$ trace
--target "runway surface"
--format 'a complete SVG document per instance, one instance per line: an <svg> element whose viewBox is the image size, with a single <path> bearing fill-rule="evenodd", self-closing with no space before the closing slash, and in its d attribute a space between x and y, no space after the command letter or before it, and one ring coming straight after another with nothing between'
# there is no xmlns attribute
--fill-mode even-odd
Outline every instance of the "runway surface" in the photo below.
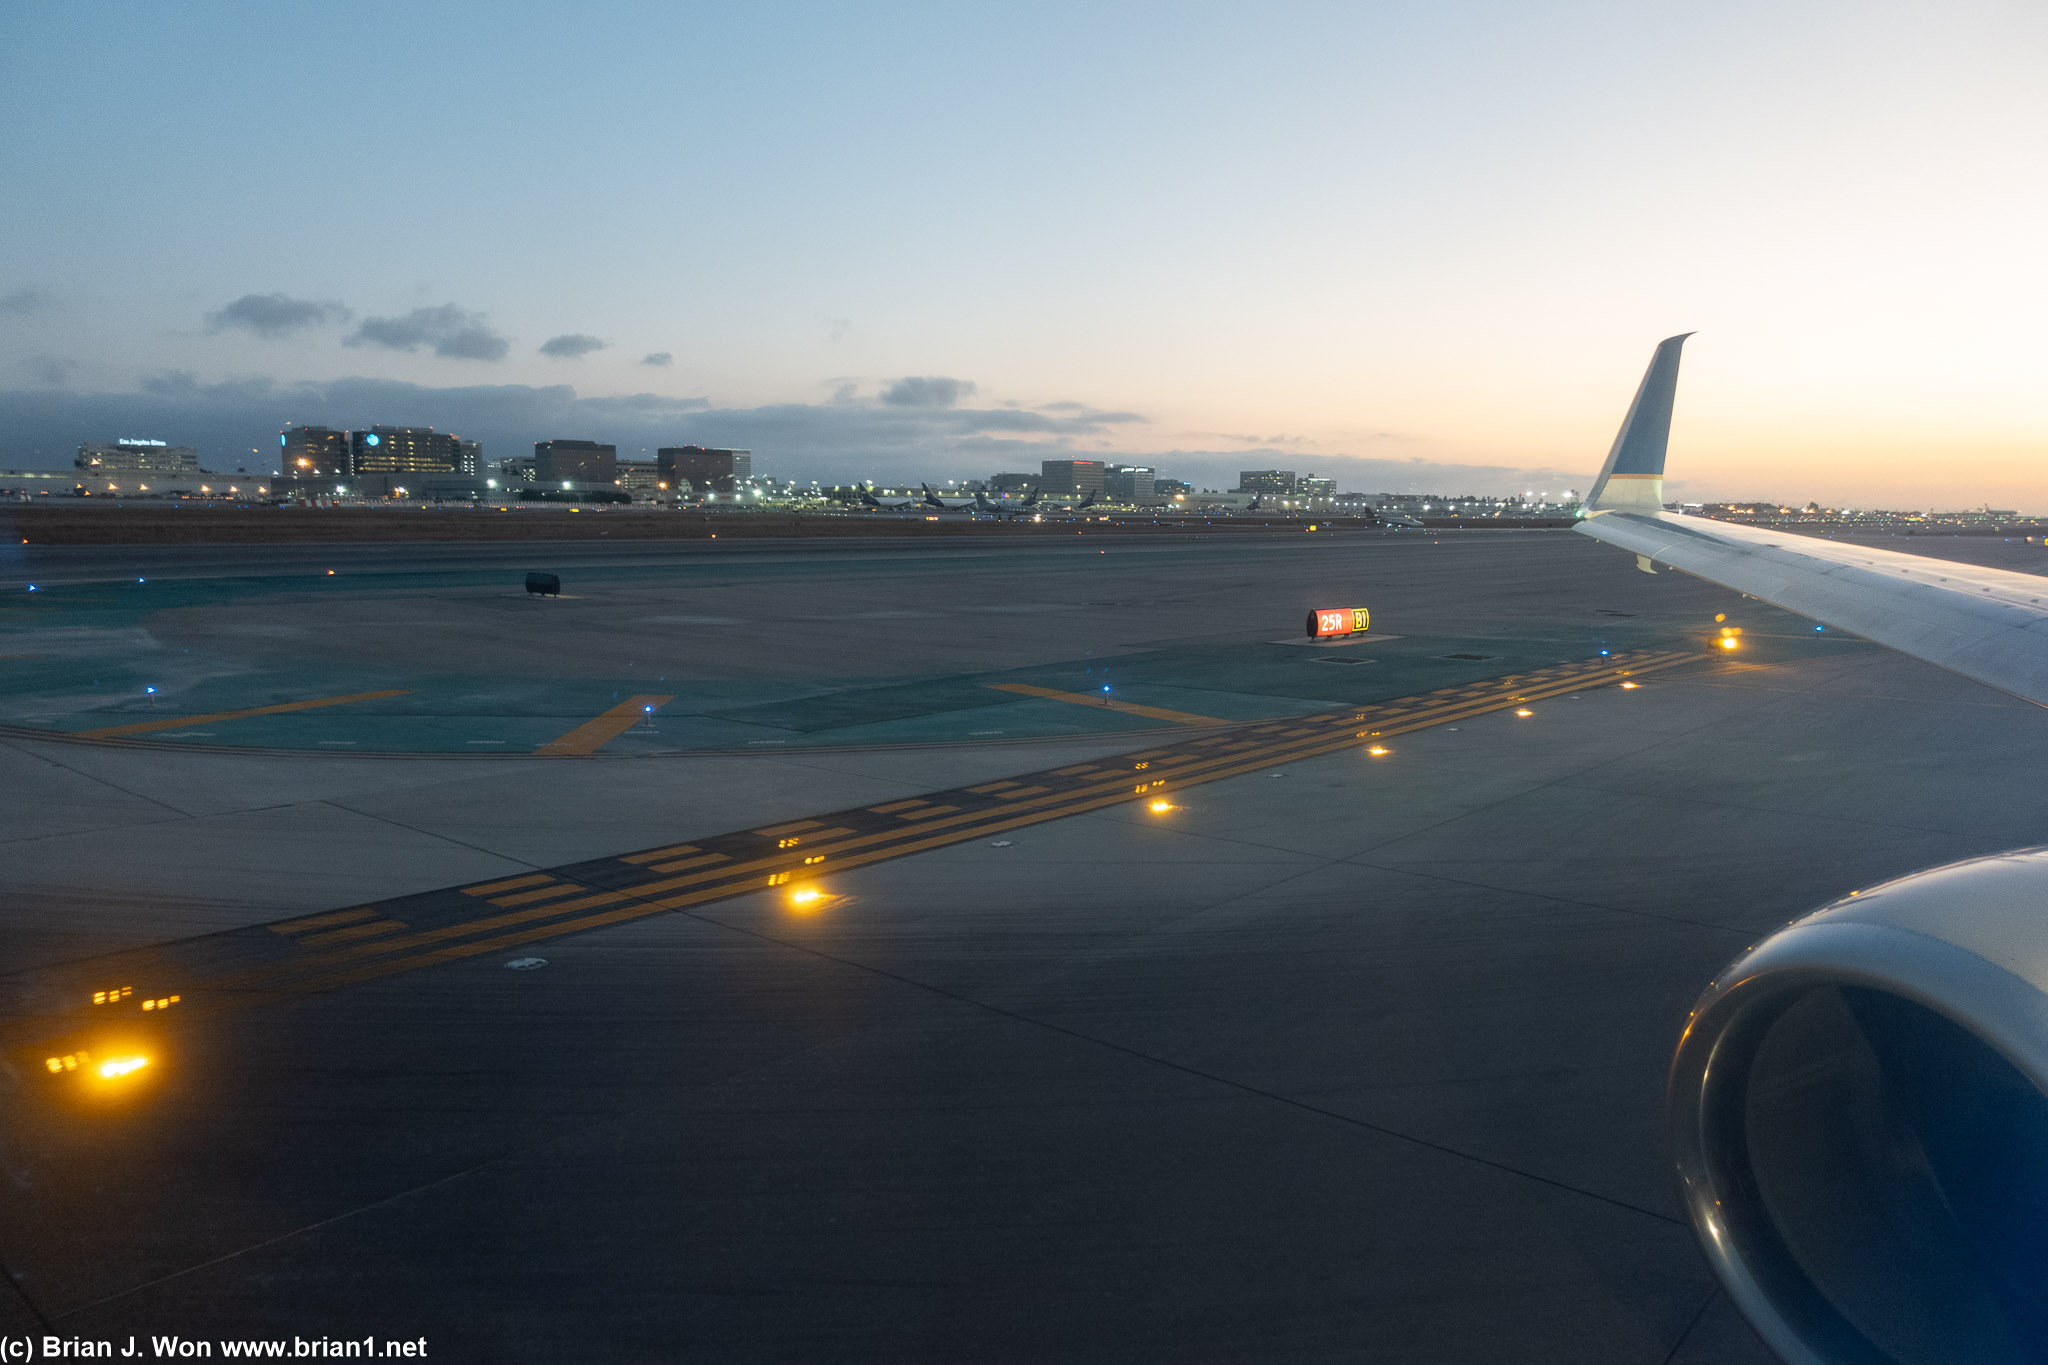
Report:
<svg viewBox="0 0 2048 1365"><path fill-rule="evenodd" d="M1271 543L1129 567L1136 589L1083 630L994 636L960 657L899 636L872 645L928 696L989 672L1093 668L1097 638L1155 658L1147 686L1290 700L1290 710L1231 716L1144 700L1204 724L1121 714L1067 738L579 760L234 753L15 737L0 741L9 817L0 886L6 1073L0 1334L428 1341L431 1359L1299 1357L1401 1361L1759 1361L1767 1358L1716 1294L1667 1183L1659 1128L1662 1067L1692 997L1756 935L1853 886L2041 837L2028 773L2048 746L2039 710L1568 536ZM1256 576L1301 599L1359 581L1389 635L1370 665L1294 667L1348 681L1277 691L1276 631L1254 618ZM807 594L832 577L970 575L867 552L781 569ZM1166 581L1224 638L1176 647L1147 632ZM147 1057L103 1084L95 1067Z"/></svg>
<svg viewBox="0 0 2048 1365"><path fill-rule="evenodd" d="M457 556L410 547L360 547L353 556L253 548L239 569L218 550L44 550L0 607L0 724L5 733L180 748L568 756L1016 741L1284 717L1669 639L1669 628L1616 603L1588 604L1571 582L1576 549L1555 533L1333 534L1303 530L1217 539L1078 535L1069 543L970 541L933 546L482 546ZM1302 623L1313 608L1357 605L1378 610L1383 628L1351 647L1308 649ZM1408 605L1451 593L1468 601L1461 620L1415 624ZM559 599L525 592L527 569L554 572L566 585Z"/></svg>

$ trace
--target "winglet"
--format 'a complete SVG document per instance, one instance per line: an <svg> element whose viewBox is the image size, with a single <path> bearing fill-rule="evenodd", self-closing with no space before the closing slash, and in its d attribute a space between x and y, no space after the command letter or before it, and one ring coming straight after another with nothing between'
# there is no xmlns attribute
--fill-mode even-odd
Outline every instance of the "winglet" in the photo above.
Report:
<svg viewBox="0 0 2048 1365"><path fill-rule="evenodd" d="M1660 511L1663 503L1662 482L1682 344L1693 332L1667 338L1658 345L1604 465L1583 506L1588 516L1611 511Z"/></svg>

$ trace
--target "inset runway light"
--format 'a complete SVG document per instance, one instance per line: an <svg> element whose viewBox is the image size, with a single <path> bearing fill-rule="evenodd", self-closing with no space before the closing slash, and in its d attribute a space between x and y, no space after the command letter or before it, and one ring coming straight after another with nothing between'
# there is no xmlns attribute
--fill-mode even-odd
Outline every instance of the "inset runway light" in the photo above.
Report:
<svg viewBox="0 0 2048 1365"><path fill-rule="evenodd" d="M1390 754L1391 750L1384 746L1378 745L1372 745L1367 752L1373 756L1384 756Z"/></svg>
<svg viewBox="0 0 2048 1365"><path fill-rule="evenodd" d="M1733 635L1725 635L1718 640L1719 646L1725 650L1733 651L1740 647L1740 641Z"/></svg>
<svg viewBox="0 0 2048 1365"><path fill-rule="evenodd" d="M1154 813L1166 813L1174 809L1173 803L1164 799L1155 799L1149 803L1149 809Z"/></svg>
<svg viewBox="0 0 2048 1365"><path fill-rule="evenodd" d="M101 1064L98 1069L101 1078L111 1079L130 1074L150 1065L148 1057L138 1055L110 1060Z"/></svg>
<svg viewBox="0 0 2048 1365"><path fill-rule="evenodd" d="M1622 690L1634 690L1639 688L1641 684L1631 681L1626 681L1620 684Z"/></svg>
<svg viewBox="0 0 2048 1365"><path fill-rule="evenodd" d="M1533 715L1533 711L1525 707L1516 709L1514 714L1519 717L1528 717Z"/></svg>
<svg viewBox="0 0 2048 1365"><path fill-rule="evenodd" d="M789 894L789 902L793 908L804 910L815 908L823 898L823 893L817 889L807 887L794 890Z"/></svg>

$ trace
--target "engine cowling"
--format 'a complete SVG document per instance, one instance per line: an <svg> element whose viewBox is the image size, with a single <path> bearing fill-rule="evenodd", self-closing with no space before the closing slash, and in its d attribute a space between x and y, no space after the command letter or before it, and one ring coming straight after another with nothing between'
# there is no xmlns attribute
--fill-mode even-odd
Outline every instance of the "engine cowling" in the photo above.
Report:
<svg viewBox="0 0 2048 1365"><path fill-rule="evenodd" d="M1694 1009L1671 1066L1668 1130L1682 1195L1706 1253L1731 1297L1772 1348L1789 1362L1979 1365L2048 1361L2048 848L2033 848L1935 868L1860 892L1800 919L1756 945L1711 984Z"/></svg>

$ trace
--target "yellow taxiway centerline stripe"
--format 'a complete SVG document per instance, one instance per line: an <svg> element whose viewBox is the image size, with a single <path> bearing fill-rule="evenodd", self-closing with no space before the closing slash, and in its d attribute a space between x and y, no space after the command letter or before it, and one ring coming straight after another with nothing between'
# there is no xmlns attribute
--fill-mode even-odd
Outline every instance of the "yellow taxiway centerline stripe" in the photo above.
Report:
<svg viewBox="0 0 2048 1365"><path fill-rule="evenodd" d="M498 915L236 972L200 985L270 996L294 995L426 966L498 948L586 931L635 918L750 892L735 879L767 871L786 880L798 854L784 852L762 859L607 891ZM1553 670L1541 682L1526 674L1482 701L1445 704L1389 714L1379 730L1320 735L1266 747L1260 754L1214 758L1197 769L1180 770L1171 786L1193 786L1344 749L1368 735L1402 734L1506 708L1519 702L1542 700L1686 662L1697 656L1684 651L1633 662L1632 668L1609 665ZM1118 770L1090 787L1045 796L1008 807L1003 819L989 820L990 810L960 812L903 830L888 830L824 846L833 865L808 874L814 876L1125 802L1169 784L1163 779L1127 788L1132 773ZM472 942L446 945L429 953L394 957L385 955L465 937ZM471 936L523 924L530 926L512 934L478 941ZM348 959L383 955L385 960L350 969L342 966ZM557 917L602 908L601 913L568 920Z"/></svg>
<svg viewBox="0 0 2048 1365"><path fill-rule="evenodd" d="M262 991L261 981L339 966L347 958L433 944L521 924L531 925L510 935L442 947L426 954L396 958L272 988L271 994L323 989L505 947L573 933L749 892L732 879L795 868L794 854L782 853L751 862L609 891L512 914L488 917L319 956L247 971L210 985L247 985ZM989 820L990 811L966 812L902 831L885 831L826 846L832 865L809 874L819 875L1129 801L1144 791L1166 789L1165 779L1127 789L1128 774L1120 772L1104 783L1024 803L1039 807ZM1628 674L1654 671L1695 658L1689 652L1644 661L1627 670L1598 668L1515 688L1502 688L1485 700L1422 709L1387 722L1377 734L1398 735L1608 683ZM1361 737L1350 732L1338 737L1326 732L1316 738L1267 748L1263 753L1223 759L1201 770L1182 770L1171 786L1198 785L1352 747ZM534 925L533 920L613 906L577 919ZM718 884L681 889L716 877ZM650 900L663 891L680 893Z"/></svg>
<svg viewBox="0 0 2048 1365"><path fill-rule="evenodd" d="M290 936L373 917L378 913L371 907L357 907L317 914L301 919L286 921L268 926L273 933Z"/></svg>
<svg viewBox="0 0 2048 1365"><path fill-rule="evenodd" d="M64 738L100 739L267 715L280 714L394 697L409 694L410 689L391 689L270 705L233 711L176 717L67 733Z"/></svg>
<svg viewBox="0 0 2048 1365"><path fill-rule="evenodd" d="M1224 720L1161 708L1145 706L1113 699L1105 695L1079 694L1018 683L987 685L993 690L999 690L1033 697L1110 710L1126 714L1178 724L1210 726L1233 723Z"/></svg>
<svg viewBox="0 0 2048 1365"><path fill-rule="evenodd" d="M701 851L696 844L679 844L623 856L620 861L630 864L644 864Z"/></svg>
<svg viewBox="0 0 2048 1365"><path fill-rule="evenodd" d="M537 926L487 940L449 945L418 957L388 960L302 981L270 993L279 998L337 988L463 958L499 951L554 937L583 932L734 896L735 887L714 885L653 902L642 900L570 922ZM1135 793L1121 790L1116 791L963 829L954 829L885 847L864 849L838 861L834 870L850 868L1086 812L1135 799ZM1383 734L1405 733L1530 700L1546 699L1586 687L1586 679L1581 677L1521 690L1519 698L1502 694L1491 704L1455 715L1382 730ZM1333 752L1357 743L1355 735L1336 739L1325 734L1317 743L1297 745L1289 761ZM1193 785L1244 774L1273 765L1271 754L1254 761L1234 764L1224 771L1203 773ZM1690 655L1637 666L1635 672L1653 671L1694 657ZM932 828L928 825L916 827L920 835Z"/></svg>
<svg viewBox="0 0 2048 1365"><path fill-rule="evenodd" d="M461 893L474 897L484 897L548 882L555 879L548 873L533 873L504 880L463 888Z"/></svg>
<svg viewBox="0 0 2048 1365"><path fill-rule="evenodd" d="M539 756L588 756L624 733L653 709L672 700L674 695L650 695L630 697L556 739L540 746L534 752Z"/></svg>

